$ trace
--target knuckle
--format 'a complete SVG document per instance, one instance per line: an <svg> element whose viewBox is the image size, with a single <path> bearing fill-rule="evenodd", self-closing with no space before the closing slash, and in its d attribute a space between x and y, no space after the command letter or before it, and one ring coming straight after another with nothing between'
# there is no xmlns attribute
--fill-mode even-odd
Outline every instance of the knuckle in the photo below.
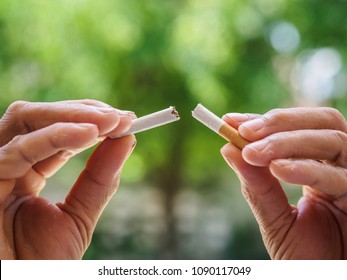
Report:
<svg viewBox="0 0 347 280"><path fill-rule="evenodd" d="M22 137L21 135L17 135L10 141L5 145L1 147L1 153L2 157L7 157L9 155L13 155L17 149L18 146L20 146L21 139Z"/></svg>
<svg viewBox="0 0 347 280"><path fill-rule="evenodd" d="M82 102L87 103L92 103L90 104L97 103L103 103L94 99L88 98L84 98L86 99L82 99L81 102L82 104Z"/></svg>
<svg viewBox="0 0 347 280"><path fill-rule="evenodd" d="M70 196L71 201L69 205L65 204L63 210L65 212L70 215L76 227L79 234L76 238L76 241L81 250L84 251L89 245L91 241L92 237L94 224L93 219L89 214L88 207L82 200L75 196Z"/></svg>
<svg viewBox="0 0 347 280"><path fill-rule="evenodd" d="M52 148L58 150L64 148L64 147L69 144L67 143L68 137L69 132L67 127L62 123L56 123L50 126L50 133L51 134L47 135L47 140Z"/></svg>
<svg viewBox="0 0 347 280"><path fill-rule="evenodd" d="M241 189L241 191L244 197L247 201L252 202L253 205L255 201L256 203L256 196L251 190L249 186L246 186L248 185L244 183L243 185L244 185Z"/></svg>
<svg viewBox="0 0 347 280"><path fill-rule="evenodd" d="M111 107L111 106L101 101L93 99L87 98L85 99L80 100L80 104L82 104L98 107Z"/></svg>
<svg viewBox="0 0 347 280"><path fill-rule="evenodd" d="M30 130L31 129L27 126L25 118L23 116L23 111L26 111L28 107L29 107L31 103L30 102L22 101L15 101L14 103L10 104L6 111L6 112L1 121L2 126L6 129L6 128L13 133L24 133Z"/></svg>
<svg viewBox="0 0 347 280"><path fill-rule="evenodd" d="M266 121L269 126L273 126L280 122L288 120L291 117L288 115L288 111L287 109L283 109L275 108L277 109L273 109L268 112L263 116L264 120L265 121Z"/></svg>
<svg viewBox="0 0 347 280"><path fill-rule="evenodd" d="M23 162L25 162L30 165L30 166L34 164L38 161L36 156L35 154L31 154L29 150L25 148L24 142L25 143L24 135L16 135L7 145L3 147L3 152L13 155L14 154L20 157L18 158L25 161Z"/></svg>
<svg viewBox="0 0 347 280"><path fill-rule="evenodd" d="M267 112L266 115L272 116L276 116L281 114L283 110L283 109L276 108L274 109L273 109Z"/></svg>
<svg viewBox="0 0 347 280"><path fill-rule="evenodd" d="M266 138L266 145L263 149L262 152L265 157L269 158L273 158L276 154L281 153L283 153L283 144L284 146L283 140L275 135L271 135Z"/></svg>
<svg viewBox="0 0 347 280"><path fill-rule="evenodd" d="M8 107L7 112L10 113L18 113L18 111L22 110L28 106L29 106L30 102L24 101L16 101L14 102Z"/></svg>
<svg viewBox="0 0 347 280"><path fill-rule="evenodd" d="M23 135L16 135L11 141L9 144L13 146L19 146L21 141L22 141L23 137Z"/></svg>

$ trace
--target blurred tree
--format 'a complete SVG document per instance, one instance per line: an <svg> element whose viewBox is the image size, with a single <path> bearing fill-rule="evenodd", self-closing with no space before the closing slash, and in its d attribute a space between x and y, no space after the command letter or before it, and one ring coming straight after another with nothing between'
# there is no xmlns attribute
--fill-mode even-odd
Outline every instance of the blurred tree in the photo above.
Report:
<svg viewBox="0 0 347 280"><path fill-rule="evenodd" d="M299 1L277 0L191 0L169 1L152 0L140 1L133 0L123 1L62 0L52 1L28 0L1 0L0 8L0 111L4 111L11 102L20 99L32 101L53 101L67 99L94 98L123 109L132 110L139 116L173 105L179 110L183 120L172 125L137 135L138 145L124 170L123 183L136 191L140 184L156 190L162 204L164 225L157 242L161 246L145 250L135 237L142 232L138 228L124 237L124 243L113 247L103 246L102 240L107 234L97 230L87 258L137 257L146 258L225 258L257 258L266 255L264 248L246 251L248 256L237 253L242 248L252 248L251 243L243 239L242 229L224 229L234 237L226 238L225 245L231 252L219 251L219 255L188 252L187 240L200 247L203 242L185 238L180 224L189 211L181 211L180 197L190 189L205 202L199 207L205 207L215 193L223 194L211 209L223 201L223 211L237 211L235 204L229 206L232 196L241 199L238 192L227 193L231 184L237 190L238 184L217 151L224 142L190 117L190 112L199 101L218 114L233 111L263 113L275 107L299 105L333 105L346 114L347 73L345 68L347 19L345 15L346 1L303 0ZM238 216L246 215L250 220L250 213L244 211L224 219L236 227ZM190 234L198 237L201 225L196 224ZM210 223L203 219L204 211L191 217L200 217L203 223ZM249 235L259 241L259 233L252 231ZM316 82L315 77L322 83L315 87L307 86ZM87 154L77 160L85 160ZM67 176L64 170L59 176Z"/></svg>

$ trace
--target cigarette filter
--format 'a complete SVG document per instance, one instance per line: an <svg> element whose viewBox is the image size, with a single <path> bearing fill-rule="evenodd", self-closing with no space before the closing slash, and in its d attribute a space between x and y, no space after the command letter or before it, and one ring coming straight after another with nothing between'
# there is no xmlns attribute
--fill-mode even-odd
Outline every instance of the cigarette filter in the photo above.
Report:
<svg viewBox="0 0 347 280"><path fill-rule="evenodd" d="M206 108L202 104L198 104L192 112L193 117L195 118L215 132L236 146L240 149L242 149L249 143L241 137L236 129L229 125L224 121Z"/></svg>
<svg viewBox="0 0 347 280"><path fill-rule="evenodd" d="M135 119L132 121L132 125L129 130L119 135L112 136L111 138L117 138L132 134L133 134L154 128L160 126L176 121L180 119L179 115L174 106L169 107L169 108Z"/></svg>

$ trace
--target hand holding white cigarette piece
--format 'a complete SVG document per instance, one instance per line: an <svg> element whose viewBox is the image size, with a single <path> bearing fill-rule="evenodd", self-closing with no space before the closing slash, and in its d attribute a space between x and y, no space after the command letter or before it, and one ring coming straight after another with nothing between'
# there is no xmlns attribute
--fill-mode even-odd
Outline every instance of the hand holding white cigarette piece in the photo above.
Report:
<svg viewBox="0 0 347 280"><path fill-rule="evenodd" d="M132 121L132 125L129 130L123 133L123 134L111 136L111 138L119 138L128 135L133 134L154 128L160 126L176 121L180 119L179 115L175 108L175 107L172 106L168 108L148 115L135 119Z"/></svg>
<svg viewBox="0 0 347 280"><path fill-rule="evenodd" d="M224 121L206 108L202 104L198 104L192 112L193 117L195 118L215 132L224 138L229 141L242 150L248 143L247 141L240 136L237 130L229 125Z"/></svg>

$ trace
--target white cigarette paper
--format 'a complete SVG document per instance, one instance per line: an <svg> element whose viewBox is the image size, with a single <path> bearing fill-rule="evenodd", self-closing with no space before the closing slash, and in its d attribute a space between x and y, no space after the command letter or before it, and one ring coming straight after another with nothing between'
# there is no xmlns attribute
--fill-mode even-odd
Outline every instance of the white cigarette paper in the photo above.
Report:
<svg viewBox="0 0 347 280"><path fill-rule="evenodd" d="M117 138L132 134L133 134L151 129L157 127L165 125L172 122L178 121L180 118L178 113L175 108L176 107L170 106L169 108L135 119L132 121L132 125L129 130L119 135L112 136L111 138Z"/></svg>
<svg viewBox="0 0 347 280"><path fill-rule="evenodd" d="M192 112L193 117L198 120L202 123L221 136L232 143L240 149L241 149L249 143L239 135L237 130L229 125L224 121L206 108L202 104L198 104Z"/></svg>

